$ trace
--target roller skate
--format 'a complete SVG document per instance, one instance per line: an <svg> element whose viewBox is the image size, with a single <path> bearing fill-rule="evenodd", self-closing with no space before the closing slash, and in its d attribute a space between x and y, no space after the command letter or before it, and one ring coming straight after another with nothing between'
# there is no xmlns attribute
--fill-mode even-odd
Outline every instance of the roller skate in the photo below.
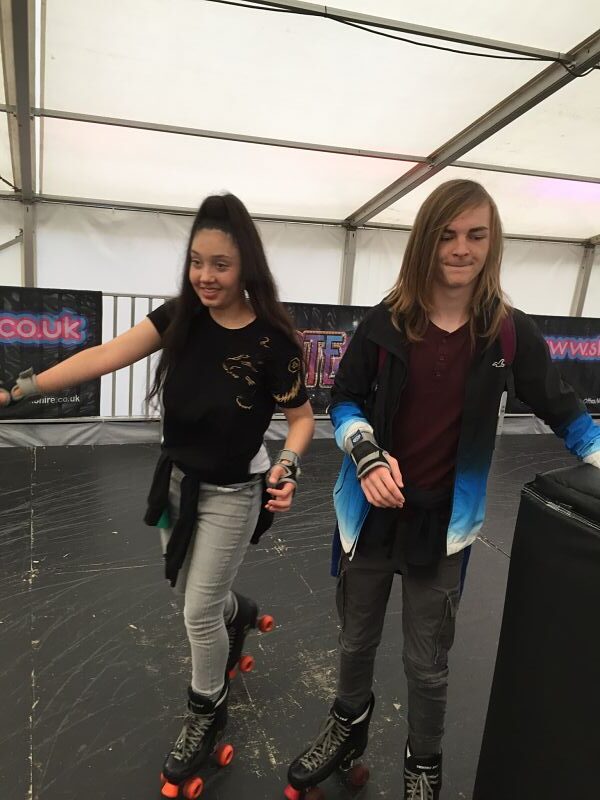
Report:
<svg viewBox="0 0 600 800"><path fill-rule="evenodd" d="M253 628L265 633L272 631L275 626L274 618L268 615L258 616L258 607L255 601L234 592L237 608L233 617L226 625L229 638L229 654L226 671L229 679L233 679L237 674L238 667L243 674L252 671L255 665L255 658L250 655L242 655L242 651L246 637Z"/></svg>
<svg viewBox="0 0 600 800"><path fill-rule="evenodd" d="M364 710L358 715L348 713L341 702L336 700L318 736L308 749L292 762L288 771L288 785L283 793L287 800L324 800L325 795L318 785L336 771L350 787L360 787L366 784L369 778L369 769L365 765L355 763L365 750L368 742L368 729L374 705L374 698L372 694L369 702Z"/></svg>
<svg viewBox="0 0 600 800"><path fill-rule="evenodd" d="M405 751L404 772L404 800L439 800L442 780L442 754L425 757L413 756L410 751L408 740Z"/></svg>
<svg viewBox="0 0 600 800"><path fill-rule="evenodd" d="M218 700L212 701L188 688L188 713L185 718L183 728L171 751L166 758L161 776L161 795L167 798L177 798L180 794L187 800L194 800L200 796L204 788L206 777L211 767L223 767L230 763L235 752L230 744L219 744L227 723L227 703L228 685L226 684Z"/></svg>

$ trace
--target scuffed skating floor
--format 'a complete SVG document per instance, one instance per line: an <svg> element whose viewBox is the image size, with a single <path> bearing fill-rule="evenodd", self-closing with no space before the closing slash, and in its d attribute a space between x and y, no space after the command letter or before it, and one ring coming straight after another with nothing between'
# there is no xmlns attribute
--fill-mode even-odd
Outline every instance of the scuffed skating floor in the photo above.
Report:
<svg viewBox="0 0 600 800"><path fill-rule="evenodd" d="M0 787L6 800L143 800L160 797L158 779L164 754L179 729L190 665L182 621L163 574L156 532L141 523L145 498L158 449L148 444L92 447L0 449ZM247 649L256 654L256 671L236 679L231 692L229 737L236 748L236 759L205 788L206 800L282 799L287 763L315 733L332 699L335 684L337 627L334 609L334 582L329 576L329 549L333 518L330 494L340 458L331 440L318 440L305 460L300 489L293 512L281 518L259 546L250 549L236 588L257 598L263 610L276 616L278 627L272 634L250 637ZM444 760L444 800L470 799L489 692L520 487L538 472L573 463L560 442L550 435L504 436L499 440L491 479L488 518L482 537L474 547L451 662L451 685ZM376 672L376 705L367 760L372 770L372 780L355 798L401 798L401 755L406 734L406 694L401 663L400 586L398 582L391 599ZM352 796L334 780L326 788L329 800Z"/></svg>

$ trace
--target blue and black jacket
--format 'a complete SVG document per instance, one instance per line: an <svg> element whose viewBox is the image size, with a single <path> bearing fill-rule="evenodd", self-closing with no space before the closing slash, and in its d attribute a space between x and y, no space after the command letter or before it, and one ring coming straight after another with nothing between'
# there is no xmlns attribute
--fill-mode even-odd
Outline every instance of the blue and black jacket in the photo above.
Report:
<svg viewBox="0 0 600 800"><path fill-rule="evenodd" d="M495 444L499 403L511 372L516 396L525 403L564 440L568 450L581 460L600 450L600 431L571 387L563 381L558 370L551 360L545 340L534 322L522 311L511 309L512 352L508 356L505 334L490 343L479 337L468 375L456 462L451 516L447 534L447 555L453 554L472 544L482 526L485 513L487 480ZM360 422L372 425L376 441L385 450L392 450L392 428L400 397L407 380L408 342L394 325L388 307L382 303L370 310L358 327L340 364L333 389L330 413L338 446L345 451L346 433ZM334 503L337 519L336 541L334 545L334 568L341 548L352 555L370 507L356 477L356 467L346 454L334 490Z"/></svg>

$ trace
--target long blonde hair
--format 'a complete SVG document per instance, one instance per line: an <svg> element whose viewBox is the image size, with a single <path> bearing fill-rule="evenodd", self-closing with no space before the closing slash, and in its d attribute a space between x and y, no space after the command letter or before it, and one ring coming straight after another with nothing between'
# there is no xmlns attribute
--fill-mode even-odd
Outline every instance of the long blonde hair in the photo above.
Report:
<svg viewBox="0 0 600 800"><path fill-rule="evenodd" d="M432 289L434 277L438 268L438 247L445 228L454 219L468 209L487 203L490 209L489 251L483 268L478 278L470 303L470 328L473 345L478 334L490 342L498 336L502 323L508 312L509 306L500 285L500 269L503 250L502 227L496 204L483 186L473 181L457 179L443 183L433 191L423 203L417 214L404 255L401 269L396 283L384 301L389 306L395 326L404 331L409 341L414 342L421 340L424 336L432 309Z"/></svg>

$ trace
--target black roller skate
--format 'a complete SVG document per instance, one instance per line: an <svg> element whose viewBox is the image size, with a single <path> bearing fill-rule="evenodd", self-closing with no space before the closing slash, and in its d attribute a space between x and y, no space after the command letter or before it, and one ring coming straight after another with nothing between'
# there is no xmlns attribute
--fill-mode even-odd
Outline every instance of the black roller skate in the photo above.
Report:
<svg viewBox="0 0 600 800"><path fill-rule="evenodd" d="M226 625L229 638L229 655L226 669L228 678L232 679L236 676L238 667L241 672L246 673L252 671L255 665L255 658L250 655L242 655L242 651L246 637L251 629L257 629L264 633L272 631L275 626L274 618L268 615L258 616L258 607L255 601L234 592L237 605L237 609L233 617Z"/></svg>
<svg viewBox="0 0 600 800"><path fill-rule="evenodd" d="M161 777L161 794L168 798L178 798L180 788L183 796L188 800L194 800L200 796L204 787L204 780L198 773L205 770L211 763L215 766L225 766L231 762L234 754L233 747L229 744L219 744L227 723L227 703L228 685L226 684L218 700L212 701L188 688L188 713L185 718L183 728L171 751L165 760Z"/></svg>
<svg viewBox="0 0 600 800"><path fill-rule="evenodd" d="M404 777L405 800L439 800L442 781L442 754L425 757L418 757L411 754L408 741L405 748Z"/></svg>
<svg viewBox="0 0 600 800"><path fill-rule="evenodd" d="M347 713L340 701L336 700L318 736L308 749L292 762L288 771L289 784L286 788L284 794L287 800L322 800L324 793L317 786L335 771L342 773L348 783L355 787L363 786L369 780L369 771L366 766L354 763L363 753L367 746L369 725L374 705L374 698L372 694L370 700L366 707L359 715Z"/></svg>

